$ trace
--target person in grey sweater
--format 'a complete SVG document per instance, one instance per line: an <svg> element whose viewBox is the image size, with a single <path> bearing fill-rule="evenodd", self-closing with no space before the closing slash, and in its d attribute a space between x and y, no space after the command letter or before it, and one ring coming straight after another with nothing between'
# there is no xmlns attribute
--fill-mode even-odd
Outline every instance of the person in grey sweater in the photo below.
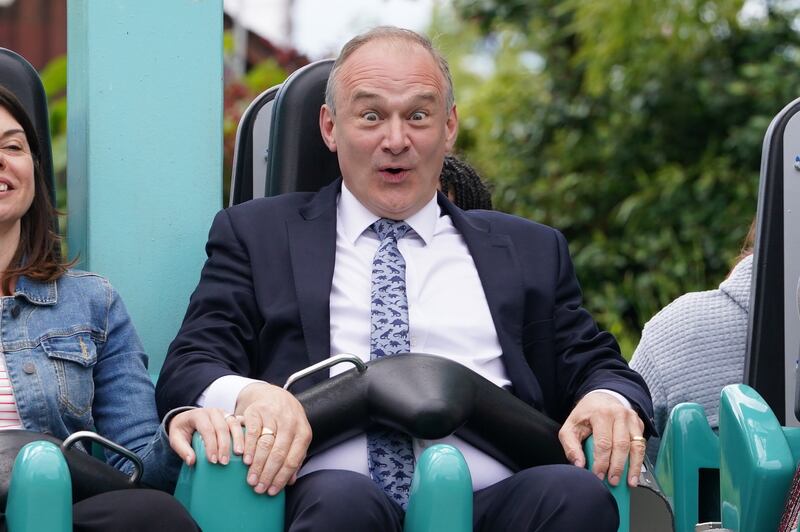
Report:
<svg viewBox="0 0 800 532"><path fill-rule="evenodd" d="M705 410L710 426L716 430L718 426L718 409L721 389L728 384L741 383L743 378L753 259L752 250L754 227L752 225L740 260L717 289L688 293L671 302L646 323L630 364L632 368L643 376L651 392L654 408L656 428L662 435L671 410L679 403L692 402L700 404ZM649 438L647 456L654 464L658 452L660 438Z"/></svg>

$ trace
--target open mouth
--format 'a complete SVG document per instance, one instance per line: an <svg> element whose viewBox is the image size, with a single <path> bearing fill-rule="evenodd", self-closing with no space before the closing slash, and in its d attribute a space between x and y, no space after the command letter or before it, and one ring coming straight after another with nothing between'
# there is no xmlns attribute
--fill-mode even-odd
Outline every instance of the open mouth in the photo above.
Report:
<svg viewBox="0 0 800 532"><path fill-rule="evenodd" d="M4 183L0 182L0 192L5 192L12 189L7 183Z"/></svg>
<svg viewBox="0 0 800 532"><path fill-rule="evenodd" d="M398 166L385 166L380 168L380 172L384 179L388 180L390 182L399 182L404 180L407 176L410 170L406 167Z"/></svg>

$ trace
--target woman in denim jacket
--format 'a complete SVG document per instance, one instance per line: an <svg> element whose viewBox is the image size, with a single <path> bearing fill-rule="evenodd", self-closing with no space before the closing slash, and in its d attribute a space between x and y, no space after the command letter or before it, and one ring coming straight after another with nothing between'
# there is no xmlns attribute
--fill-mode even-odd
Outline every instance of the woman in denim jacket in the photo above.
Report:
<svg viewBox="0 0 800 532"><path fill-rule="evenodd" d="M232 433L236 452L241 453L242 435L239 420L216 409L179 409L169 413L161 424L157 417L153 385L146 370L147 358L120 297L105 279L94 274L70 270L60 258L60 239L52 230L53 211L39 163L39 144L32 123L15 97L0 85L0 429L24 429L49 434L61 439L78 430L93 430L135 452L144 462L144 483L160 490L172 491L182 458L190 465L196 460L189 441L195 429L200 432L208 448L209 461L228 463ZM134 489L97 495L73 505L75 530L198 530L196 525L178 502L165 492L148 489ZM130 473L133 465L120 455L108 453L107 461L122 472Z"/></svg>

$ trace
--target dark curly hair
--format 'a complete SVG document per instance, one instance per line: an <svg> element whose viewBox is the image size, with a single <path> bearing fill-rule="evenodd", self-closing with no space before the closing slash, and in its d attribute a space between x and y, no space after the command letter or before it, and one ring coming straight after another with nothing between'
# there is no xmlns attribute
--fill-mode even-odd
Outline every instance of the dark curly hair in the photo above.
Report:
<svg viewBox="0 0 800 532"><path fill-rule="evenodd" d="M454 156L449 155L445 157L440 179L441 190L444 194L453 199L454 203L463 210L476 209L492 210L491 190L470 165Z"/></svg>

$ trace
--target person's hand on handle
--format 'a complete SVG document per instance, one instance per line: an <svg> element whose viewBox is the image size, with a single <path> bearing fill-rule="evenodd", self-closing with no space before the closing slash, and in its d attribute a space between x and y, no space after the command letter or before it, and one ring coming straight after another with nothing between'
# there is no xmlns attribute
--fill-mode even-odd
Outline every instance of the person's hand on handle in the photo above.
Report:
<svg viewBox="0 0 800 532"><path fill-rule="evenodd" d="M225 464L229 463L231 450L237 454L242 454L244 449L244 438L241 428L241 424L235 415L226 413L218 408L197 408L182 412L174 416L169 422L168 430L170 446L189 467L195 463L196 457L191 442L194 432L198 432L203 440L206 452L206 457L209 462ZM233 449L230 448L233 440Z"/></svg>
<svg viewBox="0 0 800 532"><path fill-rule="evenodd" d="M592 470L602 481L606 476L613 487L619 484L624 468L626 460L629 460L628 477L628 485L634 488L637 484L646 449L646 441L643 436L644 424L634 410L624 405L612 395L600 392L587 394L576 405L563 425L559 433L559 438L569 461L579 467L585 467L586 461L582 448L582 442L590 435L594 435L594 462Z"/></svg>
<svg viewBox="0 0 800 532"><path fill-rule="evenodd" d="M274 496L287 485L295 481L297 472L303 463L312 437L312 432L303 407L292 394L279 387L263 382L248 384L240 393L236 405L236 415L241 417L245 429L243 462L249 466L247 481L258 493L266 492Z"/></svg>

